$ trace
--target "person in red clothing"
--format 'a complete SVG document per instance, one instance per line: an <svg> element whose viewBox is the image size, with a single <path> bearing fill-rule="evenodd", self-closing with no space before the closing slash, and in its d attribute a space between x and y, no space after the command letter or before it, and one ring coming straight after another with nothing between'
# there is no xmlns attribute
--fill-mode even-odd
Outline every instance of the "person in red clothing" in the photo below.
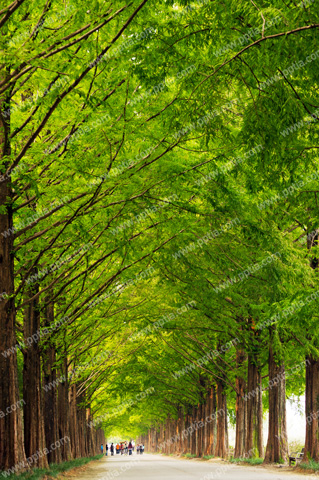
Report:
<svg viewBox="0 0 319 480"><path fill-rule="evenodd" d="M132 442L130 441L128 445L128 449L129 455L132 455L133 445L132 447Z"/></svg>

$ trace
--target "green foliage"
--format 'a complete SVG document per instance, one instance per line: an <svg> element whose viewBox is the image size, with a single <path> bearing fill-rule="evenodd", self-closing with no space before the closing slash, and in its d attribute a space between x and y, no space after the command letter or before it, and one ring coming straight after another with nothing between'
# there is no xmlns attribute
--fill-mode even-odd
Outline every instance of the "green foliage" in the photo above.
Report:
<svg viewBox="0 0 319 480"><path fill-rule="evenodd" d="M24 310L34 295L38 295L42 326L47 328L46 303L54 305L54 320L69 319L42 341L43 357L49 345L55 345L57 376L62 375L66 359L71 384L75 384L83 407L91 406L93 418L109 435L135 437L183 408L185 412L205 399L207 387L221 378L227 395L229 419L235 421L235 381L238 373L246 377L246 365L236 365L236 351L241 348L256 361L267 389L267 363L270 338L278 364L284 362L288 373L308 355L318 356L318 298L308 299L319 290L318 275L308 264L318 255L318 245L308 250L305 238L318 227L317 180L318 162L317 123L304 121L318 104L319 63L314 60L286 75L279 74L313 53L318 43L315 27L289 34L294 30L317 21L317 6L286 5L278 0L264 2L260 9L252 2L197 2L186 10L187 2L147 2L116 40L112 41L139 5L135 0L125 8L118 0L112 7L115 18L104 25L109 12L102 2L92 2L89 7L77 0L70 0L67 6L58 0L45 12L43 26L37 26L42 14L42 6L23 3L9 20L0 41L8 71L16 76L6 79L4 92L12 91L10 107L11 150L4 163L13 168L11 204L14 210L17 329L18 340L22 341ZM305 389L304 369L287 377L287 394L301 395ZM78 30L87 25L96 29L80 40ZM210 352L218 352L201 365L197 362ZM155 393L140 398L140 394L153 387ZM305 122L298 129L288 130L299 121ZM176 313L191 302L196 302L184 312ZM0 213L6 214L8 207L2 204Z"/></svg>
<svg viewBox="0 0 319 480"><path fill-rule="evenodd" d="M296 441L291 441L293 442L289 442L289 454L291 454L293 452L301 452L304 447L304 444L300 442Z"/></svg>
<svg viewBox="0 0 319 480"><path fill-rule="evenodd" d="M316 462L310 459L307 463L300 463L299 466L304 470L308 470L315 471L315 472L319 471L319 462Z"/></svg>

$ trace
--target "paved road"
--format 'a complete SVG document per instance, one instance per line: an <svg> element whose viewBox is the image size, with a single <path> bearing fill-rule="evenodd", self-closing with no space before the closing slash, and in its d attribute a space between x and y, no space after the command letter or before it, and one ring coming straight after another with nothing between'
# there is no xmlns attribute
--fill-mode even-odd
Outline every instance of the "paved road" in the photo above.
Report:
<svg viewBox="0 0 319 480"><path fill-rule="evenodd" d="M289 472L275 471L268 471L262 467L246 467L223 463L198 461L168 457L159 455L144 454L144 455L121 456L105 457L99 461L95 461L91 463L86 470L70 477L66 474L67 478L72 478L72 480L111 480L115 479L122 480L210 480L216 479L225 480L308 480L319 477L312 475L300 475Z"/></svg>

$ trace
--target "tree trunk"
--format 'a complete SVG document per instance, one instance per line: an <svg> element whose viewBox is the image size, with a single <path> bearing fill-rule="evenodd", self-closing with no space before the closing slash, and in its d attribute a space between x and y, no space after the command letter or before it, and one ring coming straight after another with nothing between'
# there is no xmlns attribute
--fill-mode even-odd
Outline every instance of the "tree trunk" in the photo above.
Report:
<svg viewBox="0 0 319 480"><path fill-rule="evenodd" d="M6 205L7 212L0 214L0 294L5 292L9 297L0 299L0 470L5 470L17 464L21 465L20 471L24 469L21 462L26 462L23 435L18 380L17 357L17 350L7 352L17 344L15 329L16 314L15 309L15 302L12 296L14 292L14 265L13 242L13 220L12 207L8 200L12 197L11 176L0 182L0 205L2 209ZM3 96L0 100L0 160L5 170L9 167L8 163L3 161L4 157L10 154L9 136L10 132L10 117L2 115L4 111L8 111L10 104ZM0 80L4 80L5 68L0 75Z"/></svg>
<svg viewBox="0 0 319 480"><path fill-rule="evenodd" d="M193 454L194 452L194 432L192 431L190 431L189 435L188 433L189 445L189 453ZM194 417L193 414L189 416L189 423L190 421L189 427L190 425L190 428L194 421Z"/></svg>
<svg viewBox="0 0 319 480"><path fill-rule="evenodd" d="M205 409L205 419L204 424L205 422L204 435L204 455L208 455L210 434L210 424L208 420L207 420L211 414L210 410L211 406L210 393L210 388L207 393Z"/></svg>
<svg viewBox="0 0 319 480"><path fill-rule="evenodd" d="M178 407L177 412L177 431L178 439L177 444L176 453L181 454L182 452L182 433L181 435L183 424L183 411L181 407Z"/></svg>
<svg viewBox="0 0 319 480"><path fill-rule="evenodd" d="M215 386L211 386L209 394L208 401L209 408L208 409L208 418L209 416L207 434L208 435L207 442L207 449L206 451L207 455L214 455L216 443L217 424L216 415L216 391Z"/></svg>
<svg viewBox="0 0 319 480"><path fill-rule="evenodd" d="M196 455L199 457L203 456L202 455L202 436L203 430L201 424L202 426L202 409L203 405L202 404L198 404L197 411L197 427L198 425L197 432L197 450Z"/></svg>
<svg viewBox="0 0 319 480"><path fill-rule="evenodd" d="M246 403L244 399L244 395L246 384L244 377L243 379L242 370L243 364L245 360L245 354L242 350L237 350L236 355L236 360L238 372L239 372L236 377L236 432L235 445L234 458L242 458L245 452L246 414Z"/></svg>
<svg viewBox="0 0 319 480"><path fill-rule="evenodd" d="M60 449L57 448L52 450L51 445L58 441L59 437L58 432L58 416L57 393L57 389L55 384L56 378L56 370L54 367L56 360L56 352L54 344L49 339L46 343L42 354L43 362L43 385L51 385L54 387L44 392L43 398L44 398L43 406L44 410L44 424L46 447L49 451L48 456L48 463L61 463L61 454ZM54 305L49 304L46 309L45 326L48 326L54 322Z"/></svg>
<svg viewBox="0 0 319 480"><path fill-rule="evenodd" d="M170 418L168 415L166 426L166 430L165 428L166 433L166 437L167 441L166 446L166 451L165 453L169 454L170 452L170 434L171 430L170 425L171 425Z"/></svg>
<svg viewBox="0 0 319 480"><path fill-rule="evenodd" d="M163 425L164 424L160 423L159 432L159 440L156 450L156 452L160 452L161 450L161 445L164 440L163 437Z"/></svg>
<svg viewBox="0 0 319 480"><path fill-rule="evenodd" d="M269 428L268 439L264 463L277 463L288 460L287 426L286 419L286 406L285 383L285 370L284 365L277 366L274 356L272 345L270 343L269 354Z"/></svg>
<svg viewBox="0 0 319 480"><path fill-rule="evenodd" d="M264 453L263 450L263 416L262 393L261 375L256 362L255 358L250 355L248 357L248 368L247 391L246 401L247 405L247 417L246 440L246 452L249 452L251 457L263 457Z"/></svg>
<svg viewBox="0 0 319 480"><path fill-rule="evenodd" d="M222 381L218 381L217 386L217 437L215 451L215 456L223 458L227 457L227 408L226 395L224 389L224 385Z"/></svg>
<svg viewBox="0 0 319 480"><path fill-rule="evenodd" d="M190 417L188 413L187 413L185 417L185 427L184 444L183 453L185 454L189 452L190 452L190 436L188 432L188 429L190 425Z"/></svg>
<svg viewBox="0 0 319 480"><path fill-rule="evenodd" d="M30 457L38 452L44 452L46 447L44 427L43 406L43 392L41 380L41 354L39 342L40 318L39 303L37 299L29 303L25 308L24 321L24 340L26 346L24 350L23 381L23 396L25 401L24 408L24 439L26 456ZM34 456L31 467L48 468L48 463L47 454ZM37 285L27 290L30 297L39 292L39 286Z"/></svg>
<svg viewBox="0 0 319 480"><path fill-rule="evenodd" d="M319 416L319 359L315 359L311 356L306 358L306 431L305 450L304 457L306 462L312 459L319 462L319 424L318 420Z"/></svg>
<svg viewBox="0 0 319 480"><path fill-rule="evenodd" d="M78 431L80 454L81 457L87 456L85 440L86 434L86 429L88 428L86 424L86 410L84 405L83 405L85 397L85 394L82 394L77 397L77 411Z"/></svg>
<svg viewBox="0 0 319 480"><path fill-rule="evenodd" d="M79 435L78 428L77 408L76 389L76 384L72 384L69 389L69 400L70 422L70 434L71 446L72 456L74 459L79 457L80 455Z"/></svg>
<svg viewBox="0 0 319 480"><path fill-rule="evenodd" d="M69 415L68 387L68 382L67 359L65 355L64 360L64 363L62 367L61 378L58 384L58 429L59 439L65 438L65 440L60 448L61 453L62 461L67 461L72 459L70 440ZM88 428L89 431L93 429Z"/></svg>
<svg viewBox="0 0 319 480"><path fill-rule="evenodd" d="M55 449L51 451L51 445L58 441L59 437L58 430L58 415L57 392L56 386L44 393L44 423L46 446L49 451L48 456L48 463L61 463L61 454L60 449ZM44 354L43 367L44 372L43 383L45 385L52 383L56 381L56 371L54 367L56 359L55 346L49 346Z"/></svg>
<svg viewBox="0 0 319 480"><path fill-rule="evenodd" d="M318 461L319 459L319 422L318 424L319 411L319 359L315 359L310 354L306 359L306 389L305 393L306 397L306 403L305 407L306 415L306 431L305 446L304 459L307 463L311 459ZM319 230L317 229L307 236L307 249L311 250L313 246L318 248L319 242ZM313 270L317 270L319 265L319 259L314 255L310 260L310 266Z"/></svg>
<svg viewBox="0 0 319 480"><path fill-rule="evenodd" d="M96 444L94 436L94 427L90 428L87 428L86 431L87 434L86 437L87 452L88 456L92 456L96 454ZM93 420L93 418L91 414L90 408L87 408L87 423L90 424Z"/></svg>
<svg viewBox="0 0 319 480"><path fill-rule="evenodd" d="M193 410L193 414L194 424L196 425L195 430L193 434L193 450L192 454L198 456L198 428L196 428L198 423L198 405L196 408L194 405Z"/></svg>
<svg viewBox="0 0 319 480"><path fill-rule="evenodd" d="M173 452L171 453L177 453L178 449L179 442L178 431L178 418L174 418L173 423L174 435Z"/></svg>

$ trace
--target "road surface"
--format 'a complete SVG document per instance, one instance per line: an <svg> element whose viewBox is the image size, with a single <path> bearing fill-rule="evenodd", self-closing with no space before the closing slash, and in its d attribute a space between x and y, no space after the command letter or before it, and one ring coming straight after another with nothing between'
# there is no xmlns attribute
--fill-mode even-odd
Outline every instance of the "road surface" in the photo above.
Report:
<svg viewBox="0 0 319 480"><path fill-rule="evenodd" d="M139 455L135 454L131 456L118 455L105 457L101 460L91 462L85 470L77 473L75 470L71 477L66 473L63 475L73 480L111 480L115 479L122 480L211 480L290 480L310 480L319 477L312 474L306 475L280 471L280 468L277 469L267 470L263 467L247 467L229 464L225 462L189 460L158 455L147 454Z"/></svg>

